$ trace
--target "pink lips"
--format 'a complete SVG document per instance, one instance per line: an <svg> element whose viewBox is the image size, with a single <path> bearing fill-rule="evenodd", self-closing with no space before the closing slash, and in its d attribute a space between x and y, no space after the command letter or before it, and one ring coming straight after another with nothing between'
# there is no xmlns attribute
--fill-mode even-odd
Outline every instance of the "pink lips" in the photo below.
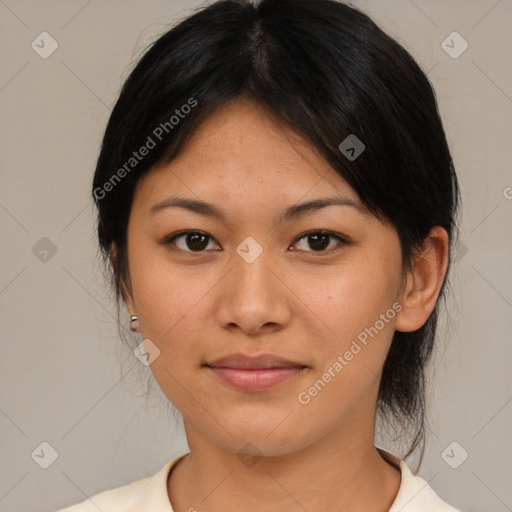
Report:
<svg viewBox="0 0 512 512"><path fill-rule="evenodd" d="M265 354L254 357L250 357L243 354L234 354L204 365L224 382L239 390L250 392L264 391L288 380L297 375L305 369L305 365L280 358L276 356Z"/></svg>

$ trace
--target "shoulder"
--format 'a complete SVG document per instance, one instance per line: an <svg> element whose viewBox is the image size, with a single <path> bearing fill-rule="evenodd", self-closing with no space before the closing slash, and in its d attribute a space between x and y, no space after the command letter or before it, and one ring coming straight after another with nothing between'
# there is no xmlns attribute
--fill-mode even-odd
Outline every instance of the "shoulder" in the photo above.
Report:
<svg viewBox="0 0 512 512"><path fill-rule="evenodd" d="M145 510L148 507L158 507L158 510L164 510L172 512L167 492L167 477L171 469L185 454L165 464L157 473L152 476L135 481L122 486L100 492L83 501L55 512L98 512L99 509L103 512L137 512Z"/></svg>
<svg viewBox="0 0 512 512"><path fill-rule="evenodd" d="M402 480L399 491L389 512L462 512L441 499L428 483L420 477L414 475L402 459L400 465Z"/></svg>

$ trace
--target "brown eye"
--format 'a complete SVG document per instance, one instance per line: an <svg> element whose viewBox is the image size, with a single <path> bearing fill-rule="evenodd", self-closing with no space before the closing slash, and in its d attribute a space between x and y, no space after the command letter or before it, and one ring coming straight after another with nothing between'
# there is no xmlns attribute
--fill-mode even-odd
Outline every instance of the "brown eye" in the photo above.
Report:
<svg viewBox="0 0 512 512"><path fill-rule="evenodd" d="M298 250L305 250L308 252L331 252L329 251L337 246L335 245L345 245L349 242L340 236L330 232L324 231L313 231L301 236L296 243L298 243L305 239L306 243L302 245L306 245L313 250L309 250L304 247ZM329 247L331 241L333 239L337 239L339 244L334 244L334 246Z"/></svg>
<svg viewBox="0 0 512 512"><path fill-rule="evenodd" d="M162 242L167 245L171 244L175 245L177 248L186 252L204 252L208 246L209 242L213 240L210 236L205 233L197 231L184 231L171 236Z"/></svg>
<svg viewBox="0 0 512 512"><path fill-rule="evenodd" d="M303 241L303 247L297 250L320 253L329 252L338 246L343 245L348 245L349 241L342 237L331 232L323 231L314 231L301 235L294 244L295 245ZM206 252L210 243L214 241L211 236L203 232L190 230L177 233L165 239L162 243L166 245L173 245L184 252L195 253L199 253ZM214 244L210 249L220 249L219 245ZM333 240L337 240L339 242L332 244Z"/></svg>

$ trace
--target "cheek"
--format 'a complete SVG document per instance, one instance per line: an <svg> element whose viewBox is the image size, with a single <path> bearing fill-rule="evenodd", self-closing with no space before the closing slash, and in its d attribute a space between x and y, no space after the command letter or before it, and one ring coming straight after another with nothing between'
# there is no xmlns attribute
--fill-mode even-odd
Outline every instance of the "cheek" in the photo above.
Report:
<svg viewBox="0 0 512 512"><path fill-rule="evenodd" d="M374 257L370 256L359 258L337 272L332 278L315 287L312 281L306 284L301 292L310 302L310 308L316 312L318 326L325 324L329 328L326 335L317 337L315 351L321 354L320 363L304 388L302 397L305 401L310 400L310 412L315 410L319 414L332 415L332 422L339 416L348 417L352 414L376 392L383 366L394 332L394 325L397 312L396 291L401 269L399 261L393 256L385 258Z"/></svg>
<svg viewBox="0 0 512 512"><path fill-rule="evenodd" d="M194 347L198 349L196 340L200 340L208 319L204 309L204 305L201 301L211 287L206 283L185 281L181 278L167 279L146 280L141 287L137 300L140 313L141 334L146 338L150 338L161 350L169 352L173 356L167 360L171 363L183 358L188 351L193 351ZM190 364L194 363L194 358L190 357Z"/></svg>
<svg viewBox="0 0 512 512"><path fill-rule="evenodd" d="M197 274L202 272L195 266L188 267L172 265L164 247L157 247L154 241L139 238L141 243L134 243L130 249L130 275L142 332L146 336L152 336L163 342L187 316L197 303L205 292L209 284L197 278Z"/></svg>
<svg viewBox="0 0 512 512"><path fill-rule="evenodd" d="M298 401L310 417L322 417L326 425L355 418L360 414L370 414L377 391L383 366L394 331L394 320L397 312L393 284L394 279L389 278L392 272L386 273L383 264L379 269L375 263L373 267L364 265L353 266L322 287L313 288L310 283L304 290L309 290L310 308L315 311L316 325L320 328L324 325L328 326L327 335L315 337L315 352L320 354L319 363L302 387ZM309 330L314 333L314 326L310 323Z"/></svg>
<svg viewBox="0 0 512 512"><path fill-rule="evenodd" d="M157 383L170 402L174 404L179 410L186 413L194 411L194 400L190 400L192 392L195 399L201 401L202 390L197 388L190 380L195 374L201 361L198 355L205 353L203 344L207 341L204 336L205 326L208 320L205 309L208 291L214 286L206 279L198 279L197 275L201 271L191 266L188 270L173 268L160 259L134 249L130 262L130 270L134 295L140 322L141 338L151 340L160 352L157 358L151 363L150 368Z"/></svg>
<svg viewBox="0 0 512 512"><path fill-rule="evenodd" d="M361 333L375 324L391 308L397 298L396 290L399 282L400 266L395 257L390 254L388 258L376 257L381 251L372 251L368 256L364 255L345 262L328 275L317 273L314 277L305 272L294 282L294 291L303 301L311 313L310 317L318 323L318 327L326 334L325 342L327 351L342 349ZM394 311L393 309L385 319L385 327L378 323L379 330L392 331Z"/></svg>

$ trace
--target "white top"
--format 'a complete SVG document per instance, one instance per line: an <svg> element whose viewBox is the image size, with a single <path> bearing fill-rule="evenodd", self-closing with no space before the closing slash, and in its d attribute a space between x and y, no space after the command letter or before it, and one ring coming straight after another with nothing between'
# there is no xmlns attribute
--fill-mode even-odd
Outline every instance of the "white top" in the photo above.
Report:
<svg viewBox="0 0 512 512"><path fill-rule="evenodd" d="M167 481L170 472L177 462L188 454L184 454L165 464L160 471L153 476L144 478L116 488L101 492L84 501L56 512L58 512L107 512L173 512L167 491ZM425 480L413 474L403 460L398 460L388 453L384 452L387 459L398 462L401 472L401 485L389 512L462 512L449 505L439 498L435 492Z"/></svg>

